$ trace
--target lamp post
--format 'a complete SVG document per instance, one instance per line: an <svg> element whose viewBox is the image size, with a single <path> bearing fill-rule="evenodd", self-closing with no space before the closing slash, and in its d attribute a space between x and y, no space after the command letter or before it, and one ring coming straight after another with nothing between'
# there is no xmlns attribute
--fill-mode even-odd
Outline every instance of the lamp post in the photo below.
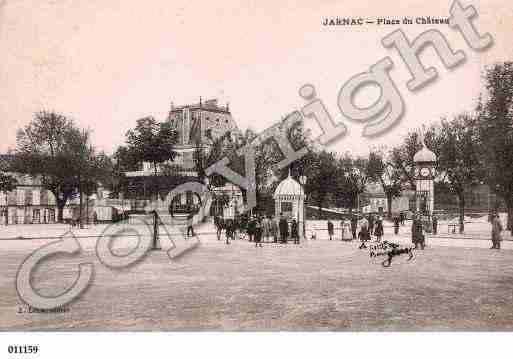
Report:
<svg viewBox="0 0 513 359"><path fill-rule="evenodd" d="M210 192L210 181L208 177L205 177L204 179L204 183L208 191L209 190ZM201 198L200 201L200 206L204 207L203 206L203 203L201 203ZM204 213L204 216L210 215L210 213L208 214ZM205 194L204 198L207 198Z"/></svg>
<svg viewBox="0 0 513 359"><path fill-rule="evenodd" d="M304 198L303 199L303 238L307 237L306 236L306 220L305 213L306 215L305 207L305 203L306 197L304 189L304 187L307 181L307 177L305 175L301 175L299 179L301 186L302 194Z"/></svg>

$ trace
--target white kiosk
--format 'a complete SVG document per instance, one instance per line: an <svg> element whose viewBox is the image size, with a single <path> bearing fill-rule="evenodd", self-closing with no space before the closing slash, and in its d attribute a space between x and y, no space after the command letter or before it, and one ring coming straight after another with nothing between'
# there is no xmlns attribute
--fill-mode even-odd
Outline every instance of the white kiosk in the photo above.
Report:
<svg viewBox="0 0 513 359"><path fill-rule="evenodd" d="M295 180L291 177L289 172L288 177L278 184L273 197L275 201L275 214L279 217L281 213L290 220L294 218L297 220L300 237L303 237L304 209L304 205L305 195L302 186Z"/></svg>

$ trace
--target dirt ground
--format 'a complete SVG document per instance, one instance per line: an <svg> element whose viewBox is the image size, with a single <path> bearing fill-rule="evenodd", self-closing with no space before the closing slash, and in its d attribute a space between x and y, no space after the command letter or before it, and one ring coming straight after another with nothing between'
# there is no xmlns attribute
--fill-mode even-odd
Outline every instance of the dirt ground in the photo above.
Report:
<svg viewBox="0 0 513 359"><path fill-rule="evenodd" d="M481 248L430 246L424 251L418 251L413 261L407 263L402 257L385 269L355 242L328 241L324 238L302 242L299 246L268 244L259 249L247 241L235 241L229 246L211 236L201 236L201 245L178 259L171 261L164 251L152 251L139 264L120 270L108 269L100 263L94 252L95 238L78 239L84 251L77 257L58 256L44 262L34 273L33 284L45 295L56 295L74 282L78 270L77 261L93 262L95 275L89 289L79 298L67 306L67 313L29 313L27 306L20 301L15 290L15 278L18 267L25 257L48 240L3 240L0 244L0 329L5 330L306 330L513 330L513 250L498 251ZM120 253L136 243L130 237L116 240L115 249Z"/></svg>

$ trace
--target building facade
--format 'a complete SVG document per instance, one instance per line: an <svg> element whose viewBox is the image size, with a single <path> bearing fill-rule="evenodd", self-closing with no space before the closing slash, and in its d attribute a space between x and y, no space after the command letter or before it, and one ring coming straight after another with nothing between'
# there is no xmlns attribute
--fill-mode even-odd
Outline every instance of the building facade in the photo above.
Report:
<svg viewBox="0 0 513 359"><path fill-rule="evenodd" d="M171 164L177 168L177 173L189 180L195 180L197 176L195 159L194 153L199 150L207 152L210 148L214 140L228 133L234 139L240 136L240 132L230 112L229 105L223 106L219 105L217 99L204 101L200 99L198 103L180 106L175 106L172 102L167 120L178 133L178 141L175 147L177 155ZM153 176L154 170L150 163L142 163L140 170L125 173L129 183L129 193L132 193L132 203L135 210L142 210L149 201L146 188L146 177ZM199 205L199 198L190 192L174 197L173 204L178 211Z"/></svg>
<svg viewBox="0 0 513 359"><path fill-rule="evenodd" d="M222 136L228 132L234 136L238 136L240 132L229 110L229 105L223 106L219 105L217 99L208 100L203 102L200 98L200 103L175 107L172 102L168 120L178 133L178 142L176 147L177 157L173 163L187 170L194 169L195 166L193 153L199 146L207 151L213 140Z"/></svg>
<svg viewBox="0 0 513 359"><path fill-rule="evenodd" d="M30 176L10 173L17 181L17 187L12 191L6 193L0 192L0 224L27 224L50 223L56 223L57 219L57 208L55 196L49 191L43 188L39 179ZM64 218L71 217L73 209L73 203L64 208L63 214Z"/></svg>
<svg viewBox="0 0 513 359"><path fill-rule="evenodd" d="M368 205L364 207L364 212L375 213L380 213L384 214L388 213L388 204L387 199L382 187L379 183L368 183L363 195L368 201ZM415 204L415 191L405 188L401 191L401 195L392 199L391 208L392 214L398 214L405 211L414 210Z"/></svg>

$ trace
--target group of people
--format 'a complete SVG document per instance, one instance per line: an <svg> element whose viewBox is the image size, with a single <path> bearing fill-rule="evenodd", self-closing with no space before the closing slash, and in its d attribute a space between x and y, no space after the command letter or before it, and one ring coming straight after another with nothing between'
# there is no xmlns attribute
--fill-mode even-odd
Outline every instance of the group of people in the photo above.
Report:
<svg viewBox="0 0 513 359"><path fill-rule="evenodd" d="M296 219L289 220L281 212L280 216L270 216L254 215L247 217L240 216L233 219L224 219L218 216L214 216L214 223L216 227L218 240L221 240L223 230L225 231L226 243L230 244L231 240L247 237L250 242L254 242L256 247L263 246L263 242L286 243L292 238L294 244L300 244L299 225ZM366 243L371 241L373 235L379 243L382 239L384 234L383 218L369 214L368 218L353 216L349 219L345 218L340 222L341 240L348 241L357 239L361 242L360 249L367 248ZM413 215L411 227L411 238L415 248L423 250L426 246L425 227L421 214L417 213ZM492 233L492 249L500 249L501 245L503 226L497 213L491 215ZM330 241L335 239L335 223L331 220L327 220L327 228ZM405 217L397 216L393 219L395 235L399 232L398 227L402 225ZM435 214L431 219L432 233L436 235L438 227L438 219Z"/></svg>
<svg viewBox="0 0 513 359"><path fill-rule="evenodd" d="M358 249L363 249L367 248L366 243L370 241L373 234L379 243L380 243L384 235L383 218L381 217L376 218L373 216L371 214L367 220L364 216L360 222L360 229L358 233L358 237L361 243Z"/></svg>
<svg viewBox="0 0 513 359"><path fill-rule="evenodd" d="M371 214L367 217L361 217L359 221L355 215L350 219L343 219L340 226L341 230L341 240L349 240L358 238L361 243L359 247L361 250L367 248L366 242L371 241L373 235L379 243L381 242L384 235L384 231L383 218ZM425 239L423 223L420 215L413 215L411 231L412 235L412 242L415 246L415 249L425 249ZM401 216L394 217L394 232L397 236L399 232L398 228L401 224L405 217ZM330 219L327 223L329 240L333 240L335 231L334 224ZM437 224L437 219L433 218L433 227L436 228ZM357 229L359 224L359 231Z"/></svg>
<svg viewBox="0 0 513 359"><path fill-rule="evenodd" d="M282 212L279 217L266 216L260 215L254 215L247 217L240 217L223 219L221 216L214 216L214 223L216 227L217 239L221 240L223 229L225 232L226 244L230 244L230 241L239 238L247 237L249 242L254 242L256 247L263 247L263 242L286 243L291 238L294 244L300 244L299 227L297 220L294 218L289 222Z"/></svg>
<svg viewBox="0 0 513 359"><path fill-rule="evenodd" d="M341 234L341 240L346 241L354 240L359 238L362 243L362 248L364 248L366 242L371 240L371 235L376 236L377 240L380 242L384 234L383 221L382 217L376 217L372 214L367 217L369 218L362 217L359 222L357 216L352 216L351 219L346 218L342 220L340 224ZM333 240L335 233L334 223L330 220L327 221L329 240ZM358 222L360 224L360 228L358 232Z"/></svg>
<svg viewBox="0 0 513 359"><path fill-rule="evenodd" d="M357 224L358 222L356 216L350 219L345 219L340 222L341 236L341 240L346 241L353 239L356 239ZM329 219L327 223L328 230L329 240L333 240L335 231L334 230L334 223Z"/></svg>

